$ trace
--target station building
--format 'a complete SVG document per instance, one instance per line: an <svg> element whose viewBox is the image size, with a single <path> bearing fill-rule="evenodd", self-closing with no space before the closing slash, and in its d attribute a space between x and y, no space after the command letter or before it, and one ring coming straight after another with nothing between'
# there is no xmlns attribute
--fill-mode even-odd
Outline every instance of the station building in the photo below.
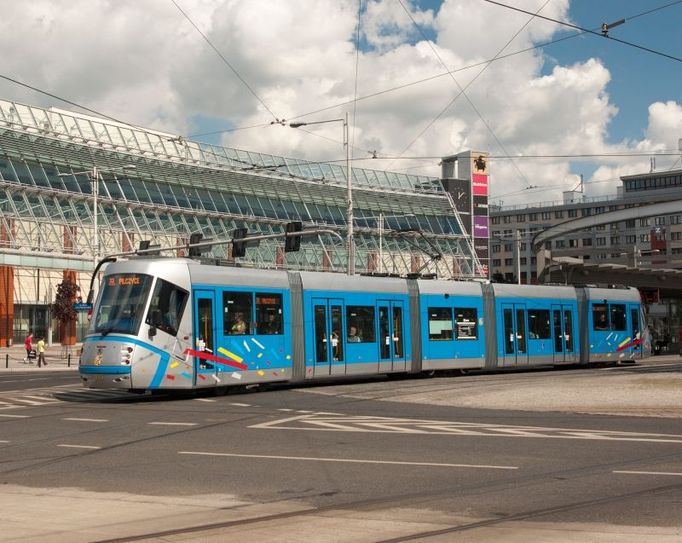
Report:
<svg viewBox="0 0 682 543"><path fill-rule="evenodd" d="M174 249L170 254L188 256L185 247L193 233L218 242L232 239L235 229L247 228L250 235L282 233L289 222L301 221L305 228L324 228L338 233L304 238L299 252L284 252L284 238L269 240L248 248L244 257L233 259L229 244L215 244L202 258L221 264L266 268L312 270L346 273L347 245L338 241L346 236L347 187L345 166L334 163L321 163L246 151L187 140L181 136L122 124L114 121L53 108L48 109L0 100L0 346L23 340L28 330L54 341L81 339L87 326L86 314L80 314L76 331L59 330L49 313L57 287L66 277L78 284L85 298L95 263L103 256L135 251L142 242ZM427 274L446 279L486 278L488 262L487 169L485 154L466 151L445 159L447 179L352 167L355 269L357 273Z"/></svg>

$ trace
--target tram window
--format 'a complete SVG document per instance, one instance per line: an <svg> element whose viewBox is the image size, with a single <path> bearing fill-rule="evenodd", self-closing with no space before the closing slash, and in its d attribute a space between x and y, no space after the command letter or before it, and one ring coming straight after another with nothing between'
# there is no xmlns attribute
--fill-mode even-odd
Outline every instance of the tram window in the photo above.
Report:
<svg viewBox="0 0 682 543"><path fill-rule="evenodd" d="M183 314L186 302L188 298L188 293L176 286L162 279L158 279L154 288L152 298L145 322L171 335L176 336L178 331L178 327Z"/></svg>
<svg viewBox="0 0 682 543"><path fill-rule="evenodd" d="M529 337L531 339L548 339L551 337L550 318L550 310L536 310L528 309Z"/></svg>
<svg viewBox="0 0 682 543"><path fill-rule="evenodd" d="M428 310L429 334L429 340L437 341L450 340L454 339L453 338L452 308L436 307L430 307Z"/></svg>
<svg viewBox="0 0 682 543"><path fill-rule="evenodd" d="M366 343L375 342L375 308L371 306L347 306L346 310L347 316L347 329L349 334L347 342L355 342ZM353 339L356 337L360 339ZM356 332L353 334L353 330Z"/></svg>
<svg viewBox="0 0 682 543"><path fill-rule="evenodd" d="M91 326L93 331L106 334L114 332L130 334L138 334L145 306L147 302L153 279L151 276L142 274L116 274L106 276L96 315Z"/></svg>
<svg viewBox="0 0 682 543"><path fill-rule="evenodd" d="M607 304L593 304L592 311L593 323L593 327L595 331L605 331L609 329L608 321Z"/></svg>
<svg viewBox="0 0 682 543"><path fill-rule="evenodd" d="M626 310L625 305L621 304L610 304L610 315L611 329L617 331L625 331L627 328Z"/></svg>
<svg viewBox="0 0 682 543"><path fill-rule="evenodd" d="M257 334L270 335L275 335L282 334L282 295L270 293L256 293L256 324Z"/></svg>
<svg viewBox="0 0 682 543"><path fill-rule="evenodd" d="M252 317L253 294L249 292L223 292L223 307L224 335L245 335L250 333L250 328Z"/></svg>
<svg viewBox="0 0 682 543"><path fill-rule="evenodd" d="M457 335L456 338L459 340L477 339L477 312L476 308L455 308L455 315Z"/></svg>

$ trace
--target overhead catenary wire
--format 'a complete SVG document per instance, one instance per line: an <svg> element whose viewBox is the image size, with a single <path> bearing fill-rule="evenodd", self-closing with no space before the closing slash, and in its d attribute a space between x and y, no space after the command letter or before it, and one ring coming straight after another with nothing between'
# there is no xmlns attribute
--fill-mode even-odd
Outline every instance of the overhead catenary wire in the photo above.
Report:
<svg viewBox="0 0 682 543"><path fill-rule="evenodd" d="M175 0L170 0L185 18L194 28L221 59L232 71L249 91L277 122L278 118L263 100L248 83L239 72L218 49L198 26L194 22L189 16L179 5Z"/></svg>
<svg viewBox="0 0 682 543"><path fill-rule="evenodd" d="M597 36L601 38L606 38L631 47L635 48L660 56L676 61L682 62L682 58L659 51L614 37L613 36L592 30L587 29L567 22L540 15L536 15L538 17L551 22ZM508 5L494 0L482 0L488 3L522 13L528 14L532 14L532 12L513 6ZM679 2L674 2L665 7L675 4ZM650 10L649 13L653 11L655 10Z"/></svg>

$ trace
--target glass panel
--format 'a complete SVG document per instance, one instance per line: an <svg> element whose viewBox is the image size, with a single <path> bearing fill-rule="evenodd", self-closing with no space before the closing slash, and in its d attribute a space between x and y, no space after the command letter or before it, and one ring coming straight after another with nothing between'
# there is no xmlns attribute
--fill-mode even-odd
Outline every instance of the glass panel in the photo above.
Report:
<svg viewBox="0 0 682 543"><path fill-rule="evenodd" d="M561 314L561 310L553 310L553 317L554 339L554 348L555 352L559 353L563 352L563 340L562 335Z"/></svg>
<svg viewBox="0 0 682 543"><path fill-rule="evenodd" d="M622 304L610 304L610 321L611 325L609 329L617 331L625 331L627 328L626 307Z"/></svg>
<svg viewBox="0 0 682 543"><path fill-rule="evenodd" d="M374 307L368 306L347 306L347 314L348 342L375 342Z"/></svg>
<svg viewBox="0 0 682 543"><path fill-rule="evenodd" d="M452 308L437 308L428 308L429 341L453 340Z"/></svg>
<svg viewBox="0 0 682 543"><path fill-rule="evenodd" d="M137 335L152 282L152 276L140 274L115 274L106 277L91 330L105 335L112 332L131 334Z"/></svg>
<svg viewBox="0 0 682 543"><path fill-rule="evenodd" d="M477 312L476 308L455 308L455 315L457 335L457 340L468 339L477 339Z"/></svg>
<svg viewBox="0 0 682 543"><path fill-rule="evenodd" d="M270 335L275 335L282 334L282 295L272 293L256 293L256 320L257 334Z"/></svg>
<svg viewBox="0 0 682 543"><path fill-rule="evenodd" d="M340 361L344 360L343 343L343 329L342 306L332 305L331 308L331 316L332 320L331 324L332 334L332 347L333 359L336 361Z"/></svg>
<svg viewBox="0 0 682 543"><path fill-rule="evenodd" d="M319 363L323 363L328 362L326 330L326 307L322 305L315 305L314 309L315 321L315 340L316 362Z"/></svg>
<svg viewBox="0 0 682 543"><path fill-rule="evenodd" d="M607 309L607 304L593 304L592 311L593 323L593 327L595 331L605 331L609 329Z"/></svg>
<svg viewBox="0 0 682 543"><path fill-rule="evenodd" d="M505 333L504 337L505 345L505 354L514 354L514 337L513 318L512 309L504 309L503 313L504 319L504 329Z"/></svg>
<svg viewBox="0 0 682 543"><path fill-rule="evenodd" d="M526 353L526 331L525 314L525 310L521 309L516 309L516 331L517 347L518 353Z"/></svg>
<svg viewBox="0 0 682 543"><path fill-rule="evenodd" d="M398 306L393 306L393 335L394 357L399 358L403 358L403 331L402 312L402 308Z"/></svg>
<svg viewBox="0 0 682 543"><path fill-rule="evenodd" d="M179 324L182 317L188 296L187 292L164 280L158 279L155 286L151 302L145 322L171 335L176 336Z"/></svg>
<svg viewBox="0 0 682 543"><path fill-rule="evenodd" d="M548 339L551 337L550 318L550 310L528 310L528 323L529 339Z"/></svg>
<svg viewBox="0 0 682 543"><path fill-rule="evenodd" d="M566 343L566 352L573 352L574 348L573 347L573 337L572 316L572 312L569 310L564 310L564 331Z"/></svg>
<svg viewBox="0 0 682 543"><path fill-rule="evenodd" d="M632 335L632 339L638 339L640 336L639 317L639 313L638 309L631 309Z"/></svg>
<svg viewBox="0 0 682 543"><path fill-rule="evenodd" d="M197 345L199 350L204 350L210 352L214 352L213 321L212 299L203 298L198 300L198 331L197 335L199 339ZM199 364L201 369L210 369L214 367L211 363L205 360L201 360Z"/></svg>
<svg viewBox="0 0 682 543"><path fill-rule="evenodd" d="M223 292L223 309L224 335L245 335L250 333L250 326L252 315L252 294L249 292Z"/></svg>
<svg viewBox="0 0 682 543"><path fill-rule="evenodd" d="M379 312L379 330L380 352L380 359L386 359L390 358L390 345L389 322L388 307L384 306L379 306L378 310Z"/></svg>

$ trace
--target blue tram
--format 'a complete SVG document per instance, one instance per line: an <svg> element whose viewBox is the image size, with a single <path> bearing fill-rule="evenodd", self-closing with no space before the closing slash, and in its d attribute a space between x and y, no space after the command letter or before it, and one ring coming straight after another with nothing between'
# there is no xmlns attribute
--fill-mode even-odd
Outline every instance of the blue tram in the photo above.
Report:
<svg viewBox="0 0 682 543"><path fill-rule="evenodd" d="M565 286L532 286L351 276L326 273L273 271L213 266L182 258L134 258L111 263L103 276L88 335L84 341L78 368L85 387L141 390L209 388L267 382L302 382L313 379L332 379L339 376L429 372L452 369L491 369L545 365L604 363L639 359L649 354L644 331L644 319L638 290L630 288L577 288Z"/></svg>

